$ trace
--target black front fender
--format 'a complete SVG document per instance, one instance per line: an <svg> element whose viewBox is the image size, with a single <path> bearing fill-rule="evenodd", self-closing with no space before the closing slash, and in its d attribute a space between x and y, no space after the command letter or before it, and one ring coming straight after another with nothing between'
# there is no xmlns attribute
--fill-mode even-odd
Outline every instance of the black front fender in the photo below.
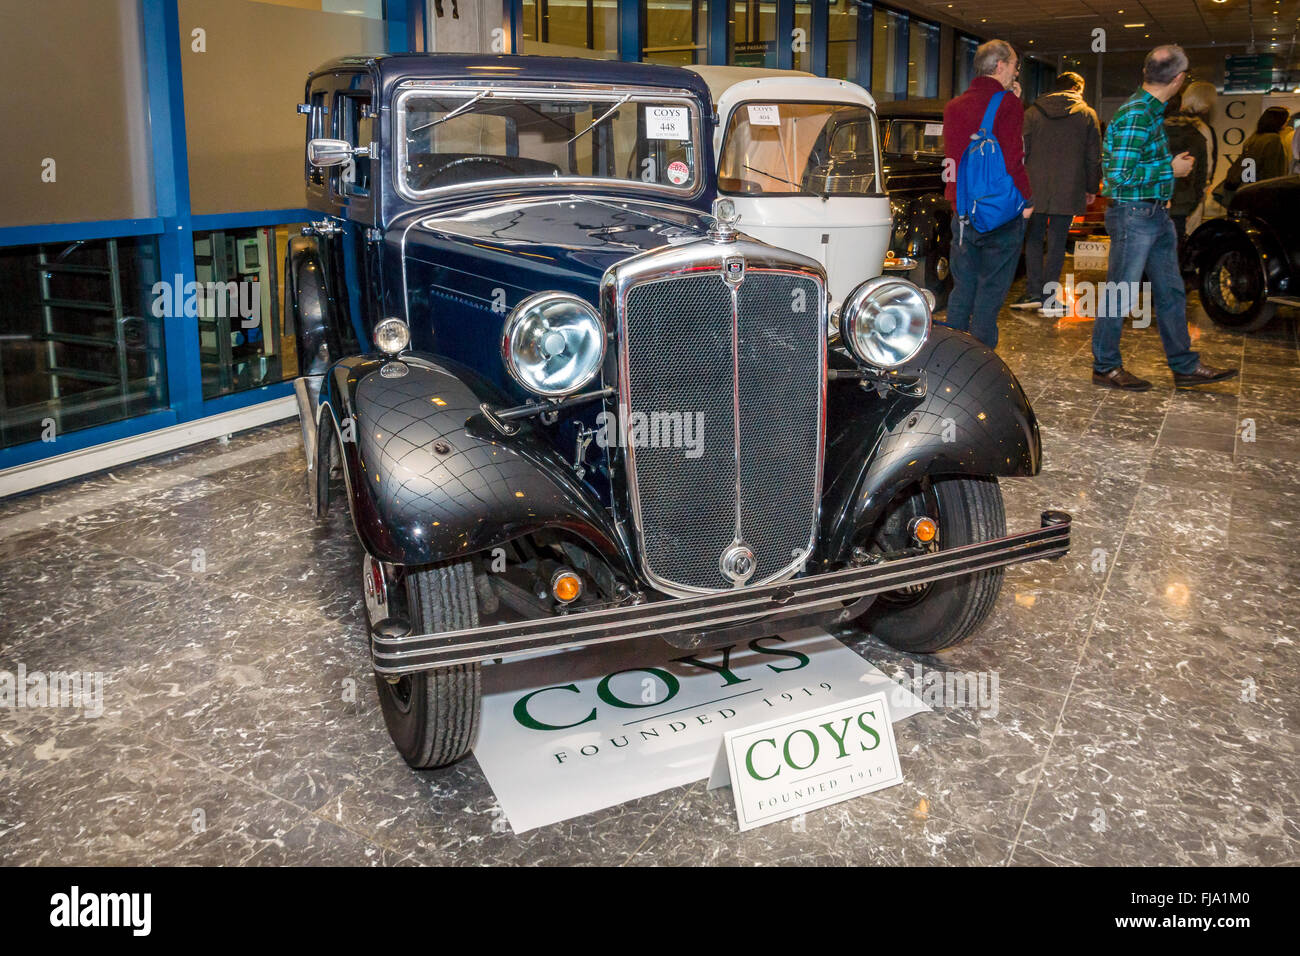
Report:
<svg viewBox="0 0 1300 956"><path fill-rule="evenodd" d="M375 356L354 356L332 366L321 393L321 425L331 424L340 444L353 521L365 549L381 561L403 565L420 565L476 553L548 527L569 531L588 542L625 578L632 578L626 552L598 500L575 479L571 467L524 421L515 435L503 435L484 418L479 405L503 400L491 384L464 366L429 354L407 353L394 363ZM328 467L328 443L322 442L321 467ZM396 366L406 373L392 377Z"/></svg>
<svg viewBox="0 0 1300 956"><path fill-rule="evenodd" d="M925 476L1033 476L1041 469L1041 442L1037 420L1016 377L996 353L965 334L936 325L926 346L905 371L924 371L925 393L921 398L889 390L882 396L849 379L832 382L828 391L826 460L821 529L821 558L832 562L845 560L852 546L874 527L891 500L904 488Z"/></svg>

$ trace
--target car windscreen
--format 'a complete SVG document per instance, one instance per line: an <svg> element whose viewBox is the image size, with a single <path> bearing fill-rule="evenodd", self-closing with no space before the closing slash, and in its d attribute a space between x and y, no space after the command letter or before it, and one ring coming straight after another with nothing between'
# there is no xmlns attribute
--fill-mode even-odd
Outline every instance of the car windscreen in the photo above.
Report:
<svg viewBox="0 0 1300 956"><path fill-rule="evenodd" d="M719 192L743 195L863 195L877 193L875 117L872 111L859 105L800 102L753 102L739 104L730 115L719 164Z"/></svg>
<svg viewBox="0 0 1300 956"><path fill-rule="evenodd" d="M699 135L698 111L691 98L611 91L563 92L459 87L452 89L416 89L401 95L398 105L399 171L408 192L415 194L493 180L547 179L561 181L611 180L690 195L700 185L696 141Z"/></svg>
<svg viewBox="0 0 1300 956"><path fill-rule="evenodd" d="M944 156L943 124L941 120L891 120L885 126L884 152L889 155L910 156Z"/></svg>

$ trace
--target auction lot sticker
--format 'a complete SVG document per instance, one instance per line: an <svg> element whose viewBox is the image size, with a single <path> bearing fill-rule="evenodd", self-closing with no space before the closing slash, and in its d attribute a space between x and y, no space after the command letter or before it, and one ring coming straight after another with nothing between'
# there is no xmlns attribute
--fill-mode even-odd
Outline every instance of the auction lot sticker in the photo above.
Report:
<svg viewBox="0 0 1300 956"><path fill-rule="evenodd" d="M879 691L891 695L893 720L929 709L917 698L823 630L814 627L773 636L755 628L755 636L740 638L728 647L691 654L653 639L551 654L487 666L483 670L483 710L474 754L516 834L709 777L720 751L724 733L855 701Z"/></svg>
<svg viewBox="0 0 1300 956"><path fill-rule="evenodd" d="M725 746L740 830L745 831L901 783L902 775L889 714L888 693L878 692L854 701L834 704L796 715L778 718L756 726L725 732Z"/></svg>

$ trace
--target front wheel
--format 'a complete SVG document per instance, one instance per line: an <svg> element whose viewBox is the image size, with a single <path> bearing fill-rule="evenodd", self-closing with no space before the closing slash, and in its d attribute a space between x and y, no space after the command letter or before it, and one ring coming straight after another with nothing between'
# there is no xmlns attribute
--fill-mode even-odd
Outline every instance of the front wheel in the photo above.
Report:
<svg viewBox="0 0 1300 956"><path fill-rule="evenodd" d="M1202 306L1213 321L1223 328L1240 332L1252 332L1264 327L1272 318L1277 306L1267 301L1267 281L1257 256L1251 251L1238 247L1212 253L1199 277L1199 289Z"/></svg>
<svg viewBox="0 0 1300 956"><path fill-rule="evenodd" d="M931 653L956 645L970 637L991 613L1002 583L1004 568L998 567L881 594L859 620L859 625L873 636L904 652ZM897 553L911 545L908 529L916 517L929 516L938 524L938 533L932 545L941 550L1006 536L1004 504L996 478L957 477L924 482L899 496L889 508L869 549L879 553Z"/></svg>
<svg viewBox="0 0 1300 956"><path fill-rule="evenodd" d="M419 770L446 766L466 755L472 747L481 707L480 663L447 667L391 678L375 673L383 717L396 747L410 766ZM472 560L459 560L407 573L405 580L410 623L414 634L459 630L479 625Z"/></svg>

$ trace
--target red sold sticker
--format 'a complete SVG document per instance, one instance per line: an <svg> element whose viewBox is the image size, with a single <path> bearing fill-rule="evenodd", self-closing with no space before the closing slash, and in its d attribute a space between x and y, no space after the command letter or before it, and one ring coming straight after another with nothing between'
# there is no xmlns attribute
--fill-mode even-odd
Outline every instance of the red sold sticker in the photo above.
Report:
<svg viewBox="0 0 1300 956"><path fill-rule="evenodd" d="M667 168L667 175L671 183L675 185L680 185L686 182L689 178L690 174L689 168L683 161L673 161Z"/></svg>

